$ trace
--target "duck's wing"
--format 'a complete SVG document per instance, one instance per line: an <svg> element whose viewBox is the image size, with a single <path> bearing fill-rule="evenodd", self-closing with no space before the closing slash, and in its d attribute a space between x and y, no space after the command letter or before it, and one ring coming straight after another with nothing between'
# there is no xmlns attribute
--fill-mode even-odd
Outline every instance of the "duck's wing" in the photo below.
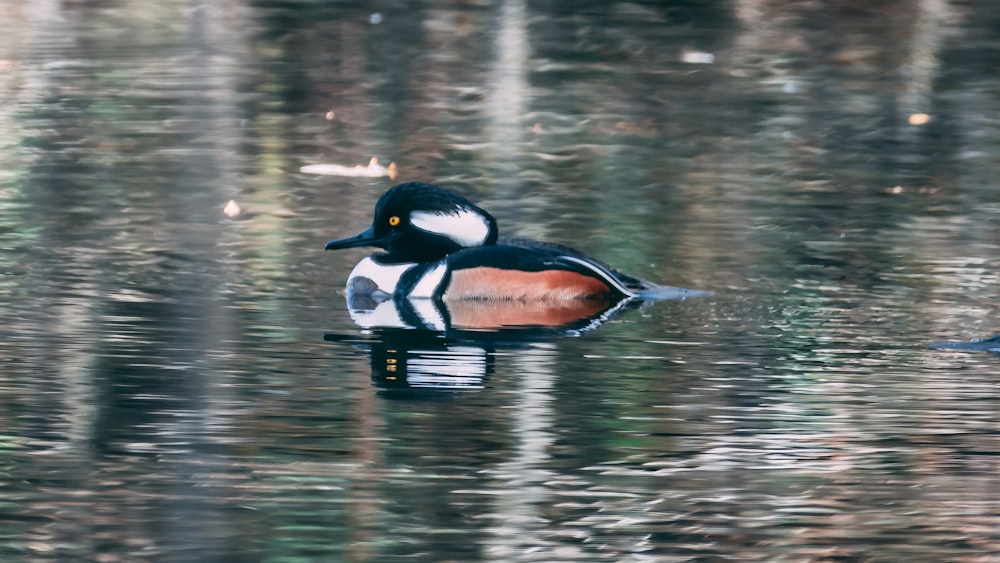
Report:
<svg viewBox="0 0 1000 563"><path fill-rule="evenodd" d="M549 253L554 258L569 258L577 260L571 260L565 265L572 264L576 265L566 269L577 271L581 266L585 272L592 272L601 277L607 275L613 277L617 284L620 284L632 291L640 290L647 285L655 285L650 282L624 274L608 265L596 260L573 248L562 244L539 241L532 239L516 237L512 238L500 238L497 244L532 249Z"/></svg>
<svg viewBox="0 0 1000 563"><path fill-rule="evenodd" d="M514 249L523 249L523 252L511 251L511 254L527 257L531 256L530 260L537 262L540 258L545 267L563 269L589 275L600 279L626 297L647 300L675 300L712 295L710 292L661 285L625 274L566 245L523 238L500 238L496 246L505 246Z"/></svg>

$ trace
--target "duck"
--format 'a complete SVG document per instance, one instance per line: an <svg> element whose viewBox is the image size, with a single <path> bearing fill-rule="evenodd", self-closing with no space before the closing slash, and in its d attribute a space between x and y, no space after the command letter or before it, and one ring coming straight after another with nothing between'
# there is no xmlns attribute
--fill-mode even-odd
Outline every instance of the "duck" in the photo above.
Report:
<svg viewBox="0 0 1000 563"><path fill-rule="evenodd" d="M356 234L326 242L324 250L338 250L362 247L375 247L383 251L363 258L347 276L348 297L362 295L377 302L385 300L439 300L446 303L477 302L514 303L560 306L582 302L616 303L623 300L657 300L707 296L710 292L661 285L622 273L568 246L525 238L500 238L497 221L492 215L457 192L426 182L407 182L393 186L380 197L375 206L372 225Z"/></svg>

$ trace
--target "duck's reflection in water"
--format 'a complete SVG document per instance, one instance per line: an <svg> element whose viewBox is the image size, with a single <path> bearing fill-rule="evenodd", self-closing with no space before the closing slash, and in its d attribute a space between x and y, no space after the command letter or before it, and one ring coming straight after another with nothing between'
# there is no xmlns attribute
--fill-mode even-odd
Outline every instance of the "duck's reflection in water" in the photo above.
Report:
<svg viewBox="0 0 1000 563"><path fill-rule="evenodd" d="M474 391L484 388L493 371L496 350L528 347L537 342L553 338L577 336L594 329L626 310L642 306L642 301L626 299L611 302L599 300L580 300L557 304L522 302L470 301L447 304L439 300L375 300L366 294L348 294L348 305L351 318L364 332L365 336L334 334L326 334L324 340L349 344L368 351L371 360L372 378L375 387L394 396L412 396Z"/></svg>
<svg viewBox="0 0 1000 563"><path fill-rule="evenodd" d="M380 329L371 334L376 338L370 341L370 354L373 384L377 388L395 395L416 395L407 391L420 391L424 394L431 393L477 391L483 388L493 371L495 347L486 342L481 345L453 340L441 334L426 330Z"/></svg>

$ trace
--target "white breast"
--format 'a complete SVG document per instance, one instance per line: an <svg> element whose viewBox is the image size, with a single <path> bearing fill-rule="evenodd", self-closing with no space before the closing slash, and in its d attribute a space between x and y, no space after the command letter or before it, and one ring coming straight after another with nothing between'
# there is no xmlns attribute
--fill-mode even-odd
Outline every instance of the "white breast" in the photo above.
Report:
<svg viewBox="0 0 1000 563"><path fill-rule="evenodd" d="M357 264L349 275L347 286L349 293L358 292L369 294L378 301L395 295L402 276L419 265L415 263L389 264L380 263L374 257L366 257ZM442 260L434 264L422 274L419 280L405 297L412 299L428 299L433 298L447 271L446 261Z"/></svg>
<svg viewBox="0 0 1000 563"><path fill-rule="evenodd" d="M366 257L357 264L349 275L347 286L349 292L364 287L366 293L374 293L378 291L385 293L387 297L393 295L402 275L416 265L415 263L391 264L381 264L371 257ZM362 280L369 280L371 284L358 283Z"/></svg>
<svg viewBox="0 0 1000 563"><path fill-rule="evenodd" d="M433 299L434 294L441 283L447 270L445 260L436 263L422 275L420 279L406 296L395 296L400 279L405 273L419 265L415 263L393 264L383 264L371 257L366 257L354 267L347 282L349 311L354 322L364 328L385 327L415 328L404 320L397 309L397 300L392 297L405 297L413 311L422 321L422 328L443 331L447 326L438 301Z"/></svg>

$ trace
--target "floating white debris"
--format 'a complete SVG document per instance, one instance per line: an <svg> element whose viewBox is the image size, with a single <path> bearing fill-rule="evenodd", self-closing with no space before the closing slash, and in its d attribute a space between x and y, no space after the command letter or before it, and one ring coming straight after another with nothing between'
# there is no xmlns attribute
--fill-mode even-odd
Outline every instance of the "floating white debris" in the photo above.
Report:
<svg viewBox="0 0 1000 563"><path fill-rule="evenodd" d="M242 210L235 200L230 200L226 205L223 210L224 214L229 217L234 217L240 214Z"/></svg>
<svg viewBox="0 0 1000 563"><path fill-rule="evenodd" d="M685 49L681 51L680 58L681 62L692 64L712 64L715 62L715 58L713 54L708 52L691 49Z"/></svg>
<svg viewBox="0 0 1000 563"><path fill-rule="evenodd" d="M910 125L924 125L928 123L931 118L929 114L923 113L914 113L909 116L908 121Z"/></svg>
<svg viewBox="0 0 1000 563"><path fill-rule="evenodd" d="M315 174L340 176L351 177L369 177L373 178L386 176L391 179L395 179L397 171L395 163L390 163L387 167L380 165L377 158L373 157L370 161L367 166L358 165L352 166L348 166L336 164L321 164L307 165L300 168L300 172Z"/></svg>

